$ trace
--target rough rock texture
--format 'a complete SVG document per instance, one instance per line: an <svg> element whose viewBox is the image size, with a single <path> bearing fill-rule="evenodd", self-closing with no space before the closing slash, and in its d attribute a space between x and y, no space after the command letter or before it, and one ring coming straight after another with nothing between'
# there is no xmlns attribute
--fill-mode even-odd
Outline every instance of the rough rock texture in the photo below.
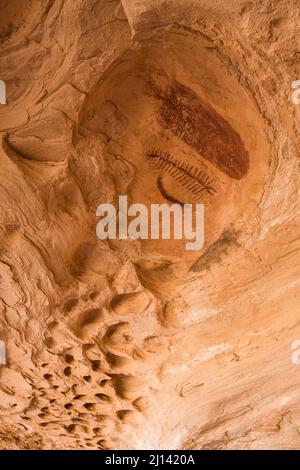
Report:
<svg viewBox="0 0 300 470"><path fill-rule="evenodd" d="M291 362L291 343L300 337L300 262L299 187L300 107L291 102L291 83L300 78L300 0L215 0L0 0L0 78L7 84L7 105L0 106L0 339L6 342L7 365L0 365L0 448L5 449L111 448L120 449L223 449L300 448L300 367ZM100 203L116 201L118 194L127 194L132 202L148 204L174 199L184 203L199 200L195 185L180 185L179 176L157 164L171 158L180 174L188 164L206 186L201 194L206 210L205 245L201 251L184 251L183 241L99 241L96 236L96 208Z"/></svg>

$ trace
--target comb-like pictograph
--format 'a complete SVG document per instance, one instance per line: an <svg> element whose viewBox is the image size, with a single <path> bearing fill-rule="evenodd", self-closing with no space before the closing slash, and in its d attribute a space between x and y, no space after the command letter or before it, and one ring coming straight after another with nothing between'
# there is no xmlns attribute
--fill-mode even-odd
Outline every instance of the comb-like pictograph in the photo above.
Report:
<svg viewBox="0 0 300 470"><path fill-rule="evenodd" d="M158 151L151 151L146 153L146 156L152 165L164 174L170 175L178 184L178 191L182 188L182 195L187 197L188 196L197 201L205 195L213 196L216 192L213 180L207 176L203 169L194 166L180 161L170 155L170 154ZM163 197L171 202L182 204L181 199L169 195L164 186L162 180L162 176L159 176L157 182L157 186Z"/></svg>

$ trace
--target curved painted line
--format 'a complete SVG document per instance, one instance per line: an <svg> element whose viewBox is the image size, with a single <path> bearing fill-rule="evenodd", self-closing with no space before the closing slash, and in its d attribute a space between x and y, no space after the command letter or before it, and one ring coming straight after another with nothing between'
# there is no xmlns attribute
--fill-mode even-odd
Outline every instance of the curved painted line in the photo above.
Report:
<svg viewBox="0 0 300 470"><path fill-rule="evenodd" d="M174 198L168 194L163 185L162 178L160 175L157 179L157 186L161 194L165 199L174 204L178 204L182 206L184 206L184 203L181 202L175 198Z"/></svg>

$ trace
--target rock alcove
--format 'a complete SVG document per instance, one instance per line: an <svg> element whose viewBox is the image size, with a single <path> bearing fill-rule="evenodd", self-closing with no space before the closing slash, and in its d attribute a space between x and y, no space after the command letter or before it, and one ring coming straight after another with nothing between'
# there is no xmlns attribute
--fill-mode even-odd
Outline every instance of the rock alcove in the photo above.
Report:
<svg viewBox="0 0 300 470"><path fill-rule="evenodd" d="M298 45L300 18L299 0L276 2L212 2L205 0L61 0L21 1L13 0L0 3L0 79L6 83L7 104L0 106L0 340L5 346L5 363L0 365L0 449L299 449L299 377L297 366L291 359L292 346L299 337L299 106L291 101L292 83L299 79ZM118 195L127 195L130 203L205 203L205 244L200 252L186 251L182 240L99 240L96 236L96 207L102 203L116 203Z"/></svg>

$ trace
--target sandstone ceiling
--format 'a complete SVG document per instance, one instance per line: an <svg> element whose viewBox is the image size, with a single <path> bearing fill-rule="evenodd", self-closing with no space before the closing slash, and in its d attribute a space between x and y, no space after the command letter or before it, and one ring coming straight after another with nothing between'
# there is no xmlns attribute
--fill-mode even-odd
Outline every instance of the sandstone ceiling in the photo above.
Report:
<svg viewBox="0 0 300 470"><path fill-rule="evenodd" d="M300 261L299 188L300 106L291 102L292 82L300 78L300 5L298 0L219 0L0 0L0 79L6 83L8 105L0 105L0 338L6 345L6 364L0 366L0 449L300 449L300 366L291 362L292 343L300 337ZM190 167L205 178L205 245L201 251L185 251L182 241L136 240L99 241L96 236L96 207L101 203L114 202L119 194L127 194L131 201L147 205L173 199L185 203L197 198L194 186L180 185L164 161L166 154L180 169Z"/></svg>

